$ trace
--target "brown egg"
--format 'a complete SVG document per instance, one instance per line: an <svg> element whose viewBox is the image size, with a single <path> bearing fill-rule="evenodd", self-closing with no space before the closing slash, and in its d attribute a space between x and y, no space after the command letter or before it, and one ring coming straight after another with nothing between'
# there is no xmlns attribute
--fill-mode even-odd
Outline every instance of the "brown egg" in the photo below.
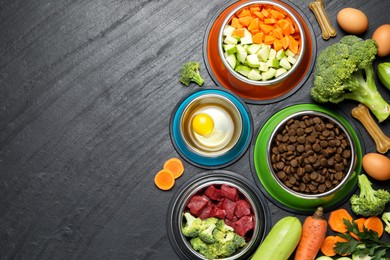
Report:
<svg viewBox="0 0 390 260"><path fill-rule="evenodd" d="M366 15L361 11L357 9L353 8L342 8L338 13L337 17L337 21L341 28L346 32L350 34L354 34L357 35L361 34L367 30L368 26L368 19Z"/></svg>
<svg viewBox="0 0 390 260"><path fill-rule="evenodd" d="M376 41L378 46L378 51L377 55L380 57L382 57L386 56L390 54L390 24L383 24L376 29L372 37L372 39Z"/></svg>
<svg viewBox="0 0 390 260"><path fill-rule="evenodd" d="M363 156L362 163L363 168L368 175L377 180L382 180L380 181L389 180L390 178L390 159L387 157L381 154L377 153L367 153L367 154Z"/></svg>

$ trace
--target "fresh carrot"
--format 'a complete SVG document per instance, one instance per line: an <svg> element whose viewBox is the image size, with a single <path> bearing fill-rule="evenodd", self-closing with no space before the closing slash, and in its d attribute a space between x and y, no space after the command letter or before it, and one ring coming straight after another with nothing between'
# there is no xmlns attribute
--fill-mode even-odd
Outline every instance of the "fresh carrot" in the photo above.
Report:
<svg viewBox="0 0 390 260"><path fill-rule="evenodd" d="M362 218L364 217L360 218L352 221L357 224L359 231L361 232L365 231L363 229L364 223L366 220L366 218ZM358 236L355 233L351 232L350 231L351 236L355 238L357 240L359 240Z"/></svg>
<svg viewBox="0 0 390 260"><path fill-rule="evenodd" d="M384 229L384 227L381 219L377 216L373 216L369 217L365 220L364 225L368 230L372 230L378 233L378 237L381 237L383 233Z"/></svg>
<svg viewBox="0 0 390 260"><path fill-rule="evenodd" d="M173 173L169 170L165 169L162 169L155 175L154 180L155 185L160 189L166 191L164 190L169 190L174 186L175 180Z"/></svg>
<svg viewBox="0 0 390 260"><path fill-rule="evenodd" d="M332 230L336 232L343 233L347 232L347 229L345 224L344 223L343 219L348 219L351 223L353 219L352 217L348 212L348 211L343 208L340 208L330 212L328 222L329 226Z"/></svg>
<svg viewBox="0 0 390 260"><path fill-rule="evenodd" d="M302 230L302 235L295 254L295 260L313 260L316 256L320 249L325 239L327 230L327 223L323 216L324 216L323 209L322 207L319 207L312 216L307 217L304 222Z"/></svg>
<svg viewBox="0 0 390 260"><path fill-rule="evenodd" d="M177 158L171 158L167 160L166 160L164 164L163 168L169 170L173 173L175 179L179 178L182 175L184 171L184 166L181 160Z"/></svg>
<svg viewBox="0 0 390 260"><path fill-rule="evenodd" d="M331 256L335 256L337 253L334 248L337 242L346 242L347 240L338 236L330 235L328 236L326 236L323 243L322 244L320 249L323 255L331 257Z"/></svg>

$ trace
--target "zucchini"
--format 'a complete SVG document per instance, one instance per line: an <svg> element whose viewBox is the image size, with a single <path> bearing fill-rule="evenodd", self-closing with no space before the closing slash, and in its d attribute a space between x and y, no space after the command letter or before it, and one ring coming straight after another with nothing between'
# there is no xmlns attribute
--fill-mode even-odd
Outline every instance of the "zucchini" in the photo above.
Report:
<svg viewBox="0 0 390 260"><path fill-rule="evenodd" d="M302 225L298 218L291 216L287 216L278 221L272 228L271 230L254 254L251 259L254 260L287 260L294 251L298 244L300 240L302 231Z"/></svg>

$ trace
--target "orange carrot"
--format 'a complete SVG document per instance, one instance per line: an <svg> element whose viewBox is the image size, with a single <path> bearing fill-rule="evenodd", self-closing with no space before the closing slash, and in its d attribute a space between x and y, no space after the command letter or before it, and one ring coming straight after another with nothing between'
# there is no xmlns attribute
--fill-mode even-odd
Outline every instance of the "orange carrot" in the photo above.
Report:
<svg viewBox="0 0 390 260"><path fill-rule="evenodd" d="M303 225L301 238L296 251L294 260L313 260L316 256L320 249L325 239L327 230L327 223L323 216L324 215L322 207L319 207L312 216L306 218Z"/></svg>
<svg viewBox="0 0 390 260"><path fill-rule="evenodd" d="M264 33L262 32L260 32L256 34L252 37L253 43L258 44L259 44L263 43Z"/></svg>
<svg viewBox="0 0 390 260"><path fill-rule="evenodd" d="M173 173L169 170L165 169L162 169L156 174L154 178L154 182L157 187L162 190L168 190L172 188L174 186L175 180Z"/></svg>
<svg viewBox="0 0 390 260"><path fill-rule="evenodd" d="M260 28L259 27L259 18L255 18L251 20L250 24L249 24L247 29L250 31L256 29Z"/></svg>
<svg viewBox="0 0 390 260"><path fill-rule="evenodd" d="M244 17L240 17L238 18L241 25L247 27L248 27L253 18L250 16L242 16Z"/></svg>
<svg viewBox="0 0 390 260"><path fill-rule="evenodd" d="M263 15L264 14L259 11L254 11L253 14L254 16L258 17L261 21L264 20L265 16Z"/></svg>
<svg viewBox="0 0 390 260"><path fill-rule="evenodd" d="M378 233L378 237L381 237L383 233L384 229L384 227L381 219L377 216L373 216L368 218L367 218L365 222L364 221L364 225L368 230L372 230Z"/></svg>
<svg viewBox="0 0 390 260"><path fill-rule="evenodd" d="M345 224L344 223L343 219L347 219L348 221L352 222L353 218L352 217L348 212L348 211L342 208L334 210L330 213L328 221L329 226L332 230L336 232L343 233L347 232L347 229Z"/></svg>
<svg viewBox="0 0 390 260"><path fill-rule="evenodd" d="M262 24L260 24L260 28L265 34L269 34L274 28L272 25Z"/></svg>
<svg viewBox="0 0 390 260"><path fill-rule="evenodd" d="M167 170L170 170L173 174L175 179L179 178L183 173L184 171L184 166L181 160L177 158L169 158L164 164L163 168Z"/></svg>
<svg viewBox="0 0 390 260"><path fill-rule="evenodd" d="M286 18L284 17L286 16L282 13L276 10L272 10L270 11L272 16L273 17L278 20Z"/></svg>
<svg viewBox="0 0 390 260"><path fill-rule="evenodd" d="M326 256L332 257L330 256L334 256L338 253L334 250L334 248L337 242L346 242L348 241L338 236L328 235L330 236L326 236L323 243L322 244L320 249L322 253Z"/></svg>
<svg viewBox="0 0 390 260"><path fill-rule="evenodd" d="M363 229L364 222L366 221L366 218L360 218L352 221L357 224L359 231L361 232L365 231ZM357 240L359 240L358 236L355 233L351 232L350 233L352 236L353 237Z"/></svg>

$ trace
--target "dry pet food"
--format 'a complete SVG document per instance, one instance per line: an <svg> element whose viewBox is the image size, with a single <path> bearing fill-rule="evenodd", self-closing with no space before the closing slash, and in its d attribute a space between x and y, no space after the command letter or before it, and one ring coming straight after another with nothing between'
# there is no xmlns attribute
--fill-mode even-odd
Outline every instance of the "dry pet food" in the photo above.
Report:
<svg viewBox="0 0 390 260"><path fill-rule="evenodd" d="M289 120L283 125L275 135L271 144L271 161L273 170L282 183L289 188L297 192L307 194L316 194L323 193L332 189L336 186L343 180L347 173L351 162L351 145L344 131L336 124L331 120L323 116L311 115L303 115Z"/></svg>

